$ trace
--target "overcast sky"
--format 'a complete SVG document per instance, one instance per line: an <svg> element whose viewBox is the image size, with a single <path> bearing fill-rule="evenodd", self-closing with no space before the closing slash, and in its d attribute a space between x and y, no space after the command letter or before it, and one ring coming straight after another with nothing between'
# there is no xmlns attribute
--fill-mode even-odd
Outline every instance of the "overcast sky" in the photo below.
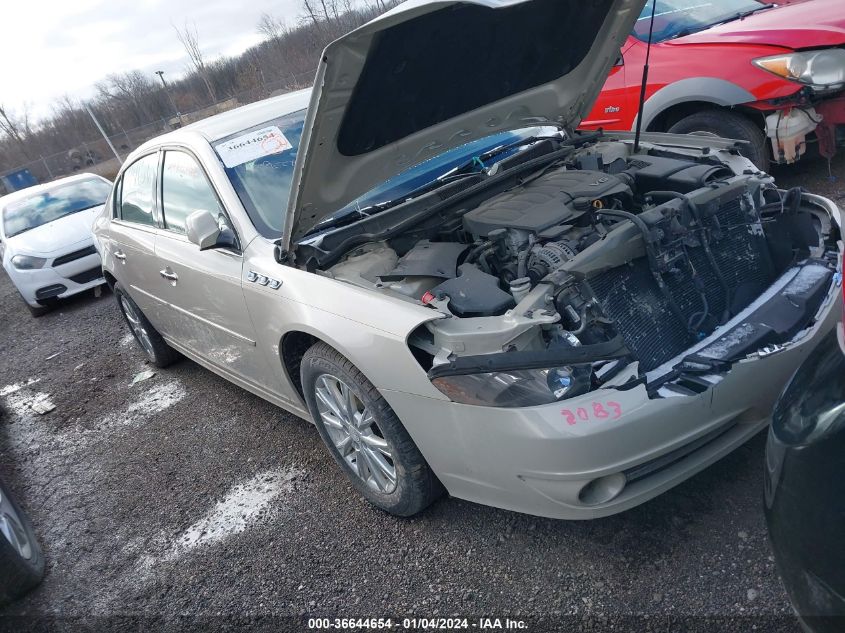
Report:
<svg viewBox="0 0 845 633"><path fill-rule="evenodd" d="M255 28L261 14L267 12L284 19L290 25L295 24L300 14L301 0L4 0L0 15L0 102L19 110L23 103L30 103L35 116L48 115L51 100L64 94L81 97L93 95L93 84L108 74L135 69L151 72L160 69L173 78L184 73L187 61L184 51L176 36L173 25L183 27L186 20L196 24L200 44L210 59L222 54L233 56L261 40Z"/></svg>

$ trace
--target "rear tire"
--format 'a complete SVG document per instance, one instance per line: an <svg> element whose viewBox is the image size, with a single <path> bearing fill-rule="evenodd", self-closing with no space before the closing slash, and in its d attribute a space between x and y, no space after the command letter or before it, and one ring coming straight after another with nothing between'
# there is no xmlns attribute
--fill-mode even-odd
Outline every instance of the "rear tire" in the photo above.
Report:
<svg viewBox="0 0 845 633"><path fill-rule="evenodd" d="M740 153L751 161L762 171L767 172L770 166L770 156L765 134L753 121L742 115L725 109L720 110L713 109L697 112L682 119L669 128L668 132L679 134L694 134L698 133L711 134L725 138L748 141L749 145Z"/></svg>
<svg viewBox="0 0 845 633"><path fill-rule="evenodd" d="M446 492L397 416L371 382L346 358L327 344L320 342L311 347L303 356L300 373L306 402L319 433L334 459L359 493L375 506L394 515L406 517L418 514ZM333 393L337 398L332 402Z"/></svg>
<svg viewBox="0 0 845 633"><path fill-rule="evenodd" d="M181 355L167 344L162 337L145 316L141 310L124 290L120 284L116 283L113 289L120 310L132 334L147 357L150 363L159 368L165 368L180 359Z"/></svg>
<svg viewBox="0 0 845 633"><path fill-rule="evenodd" d="M37 541L31 522L0 480L0 604L19 598L41 582L43 577L45 564L42 551Z"/></svg>

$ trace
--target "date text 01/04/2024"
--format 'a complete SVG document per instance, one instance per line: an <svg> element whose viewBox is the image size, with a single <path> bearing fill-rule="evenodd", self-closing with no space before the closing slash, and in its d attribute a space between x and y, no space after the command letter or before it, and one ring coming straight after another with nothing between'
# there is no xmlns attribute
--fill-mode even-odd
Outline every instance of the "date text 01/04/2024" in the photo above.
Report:
<svg viewBox="0 0 845 633"><path fill-rule="evenodd" d="M433 630L467 630L471 629L486 630L527 630L527 623L522 620L513 620L509 618L480 618L472 620L468 618L415 618L398 619L386 618L308 618L308 629L323 630L333 629L337 630L394 629L418 631Z"/></svg>

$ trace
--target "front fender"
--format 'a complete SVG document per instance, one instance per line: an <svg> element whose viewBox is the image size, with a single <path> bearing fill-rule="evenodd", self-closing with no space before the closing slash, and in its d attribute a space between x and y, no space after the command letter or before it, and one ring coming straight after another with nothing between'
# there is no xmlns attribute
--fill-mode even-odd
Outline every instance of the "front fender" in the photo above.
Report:
<svg viewBox="0 0 845 633"><path fill-rule="evenodd" d="M113 273L114 260L111 254L111 250L107 247L110 234L111 204L110 205L111 196L103 207L95 216L92 225L92 231L94 246L101 258L103 270Z"/></svg>
<svg viewBox="0 0 845 633"><path fill-rule="evenodd" d="M286 334L297 332L308 334L331 345L358 367L378 389L404 392L445 400L444 395L433 387L407 345L407 336L423 323L443 316L434 310L329 278L276 263L272 256L272 249L261 243L255 247L251 244L244 262L244 293L248 310L255 326L257 342L265 351L274 367L281 367L281 343ZM276 290L246 280L250 270L280 281L282 285ZM299 395L283 370L286 397L299 402Z"/></svg>

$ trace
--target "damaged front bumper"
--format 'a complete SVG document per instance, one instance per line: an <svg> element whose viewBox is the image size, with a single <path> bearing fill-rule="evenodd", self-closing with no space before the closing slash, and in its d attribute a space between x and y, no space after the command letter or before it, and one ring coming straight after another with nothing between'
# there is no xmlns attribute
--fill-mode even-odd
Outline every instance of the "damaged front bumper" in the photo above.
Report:
<svg viewBox="0 0 845 633"><path fill-rule="evenodd" d="M845 146L845 95L841 95L836 98L830 99L819 104L816 109L823 120L816 130L816 134L819 144L819 151L822 156L830 159L835 155L837 147Z"/></svg>
<svg viewBox="0 0 845 633"><path fill-rule="evenodd" d="M805 154L809 136L814 133L818 143L818 149L821 156L830 159L836 154L838 147L845 145L845 93L823 100L809 107L791 106L766 115L766 134L771 143L775 162L789 164L796 162Z"/></svg>
<svg viewBox="0 0 845 633"><path fill-rule="evenodd" d="M722 371L698 373L696 389L674 372L683 359L652 371L649 380L598 390L553 404L515 409L465 405L394 391L382 392L401 419L420 418L423 410L424 422L408 430L452 496L516 511L559 519L589 519L611 515L641 504L680 483L738 447L768 424L774 403L794 371L821 340L835 327L841 314L841 273L823 275L810 264L787 271L761 298L690 352L725 364ZM767 325L759 318L767 309L817 286L824 278L824 287L811 324L789 325L788 314L780 324L792 339L736 357L748 342L765 340Z"/></svg>

